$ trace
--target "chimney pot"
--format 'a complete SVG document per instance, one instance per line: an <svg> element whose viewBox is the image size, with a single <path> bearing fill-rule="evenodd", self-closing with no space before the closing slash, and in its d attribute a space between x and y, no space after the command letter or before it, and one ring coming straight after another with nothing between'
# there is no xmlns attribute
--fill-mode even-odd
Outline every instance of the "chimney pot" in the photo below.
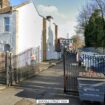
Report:
<svg viewBox="0 0 105 105"><path fill-rule="evenodd" d="M53 20L53 17L51 16L46 16L46 19L49 21Z"/></svg>
<svg viewBox="0 0 105 105"><path fill-rule="evenodd" d="M10 3L9 0L0 0L0 8L3 8L10 7Z"/></svg>

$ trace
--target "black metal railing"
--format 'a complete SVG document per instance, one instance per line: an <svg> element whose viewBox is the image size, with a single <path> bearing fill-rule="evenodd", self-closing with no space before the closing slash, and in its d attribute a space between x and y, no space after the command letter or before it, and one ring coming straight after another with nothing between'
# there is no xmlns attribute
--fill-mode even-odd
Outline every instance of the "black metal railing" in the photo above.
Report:
<svg viewBox="0 0 105 105"><path fill-rule="evenodd" d="M78 63L76 61L76 54L75 53L71 53L65 50L64 49L63 57L64 71L64 92L75 92L76 94L77 90L77 77L79 72L78 71Z"/></svg>
<svg viewBox="0 0 105 105"><path fill-rule="evenodd" d="M11 85L18 83L23 80L33 76L39 72L39 63L40 59L39 54L39 48L32 48L30 49L29 49L19 54L15 55L14 56L11 52L1 53L0 54L0 84L4 84Z"/></svg>
<svg viewBox="0 0 105 105"><path fill-rule="evenodd" d="M6 76L5 63L5 53L0 53L0 84L6 84Z"/></svg>
<svg viewBox="0 0 105 105"><path fill-rule="evenodd" d="M105 55L95 54L97 55L92 55L82 54L80 57L81 61L80 59L81 65L81 66L85 67L85 70L89 71L90 70L95 72L104 73L105 75Z"/></svg>
<svg viewBox="0 0 105 105"><path fill-rule="evenodd" d="M13 82L18 83L23 80L33 76L37 73L39 72L39 48L34 49L32 48L30 49L29 49L26 51L17 55L12 56L11 61L11 68L12 66L11 76L9 76L13 78L12 79L11 81L15 81Z"/></svg>

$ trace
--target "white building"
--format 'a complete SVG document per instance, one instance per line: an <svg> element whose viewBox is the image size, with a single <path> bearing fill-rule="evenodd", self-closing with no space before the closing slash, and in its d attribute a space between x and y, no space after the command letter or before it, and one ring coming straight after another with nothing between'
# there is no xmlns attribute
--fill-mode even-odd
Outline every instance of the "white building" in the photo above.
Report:
<svg viewBox="0 0 105 105"><path fill-rule="evenodd" d="M58 54L59 53L55 52L55 47L57 39L57 32L58 28L56 24L54 24L52 20L53 20L51 16L49 16L46 18L42 16L40 16L35 7L33 3L27 2L20 5L14 7L10 7L8 0L2 0L1 4L0 15L0 51L4 51L10 48L10 50L16 54L18 54L30 48L34 48L38 47L39 49L39 53L40 61L42 61L52 59L56 59L58 58Z"/></svg>

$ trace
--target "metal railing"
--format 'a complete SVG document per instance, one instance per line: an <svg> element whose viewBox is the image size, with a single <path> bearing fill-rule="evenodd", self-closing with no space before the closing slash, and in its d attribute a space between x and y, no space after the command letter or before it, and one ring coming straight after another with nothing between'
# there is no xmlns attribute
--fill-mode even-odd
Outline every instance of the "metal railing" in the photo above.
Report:
<svg viewBox="0 0 105 105"><path fill-rule="evenodd" d="M6 84L6 76L5 63L5 53L0 53L0 84Z"/></svg>
<svg viewBox="0 0 105 105"><path fill-rule="evenodd" d="M76 54L68 52L69 51L64 50L63 58L64 70L64 92L70 92L77 93L77 78L79 71L78 67L78 63L76 61Z"/></svg>
<svg viewBox="0 0 105 105"><path fill-rule="evenodd" d="M88 71L90 70L95 72L104 73L105 75L105 55L98 55L100 54L92 55L88 55L84 54L80 56L81 58L80 57L81 66L85 67L85 70Z"/></svg>
<svg viewBox="0 0 105 105"><path fill-rule="evenodd" d="M88 76L88 78L94 78L92 77L99 78L104 78L105 72L105 55L95 54L92 55L88 54L83 54L79 56L78 55L79 59L78 57L79 60L77 60L77 54L76 53L72 53L65 50L64 49L63 57L64 73L64 92L67 92L78 93L78 82L77 78L78 78L80 74L87 74L83 76L86 77L84 76Z"/></svg>
<svg viewBox="0 0 105 105"><path fill-rule="evenodd" d="M12 85L18 83L23 80L33 76L39 72L39 63L40 59L39 54L39 48L33 48L29 49L17 55L13 55L11 52L1 53L0 54L0 84L4 83L2 84Z"/></svg>
<svg viewBox="0 0 105 105"><path fill-rule="evenodd" d="M37 73L39 72L39 48L34 49L32 48L30 49L29 49L24 52L17 55L12 56L11 61L11 67L12 69L10 78L11 76L12 78L11 82L12 81L15 81L13 82L17 83L23 80L33 76Z"/></svg>

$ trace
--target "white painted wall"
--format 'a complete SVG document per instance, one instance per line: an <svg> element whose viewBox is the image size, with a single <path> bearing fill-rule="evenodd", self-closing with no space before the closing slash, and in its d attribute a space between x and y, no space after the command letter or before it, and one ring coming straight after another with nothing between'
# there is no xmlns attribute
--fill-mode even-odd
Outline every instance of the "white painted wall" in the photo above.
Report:
<svg viewBox="0 0 105 105"><path fill-rule="evenodd" d="M58 59L59 58L59 54L55 51L55 25L53 24L53 20L49 21L47 21L46 30L47 28L47 33L46 37L47 41L46 39L47 47L46 51L47 49L47 60L54 59Z"/></svg>
<svg viewBox="0 0 105 105"><path fill-rule="evenodd" d="M18 12L18 53L19 53L29 48L41 47L40 48L40 58L42 61L42 50L41 46L42 42L42 26L43 22L42 17L39 16L33 4L32 3L28 3L30 4L27 4L21 7L17 8Z"/></svg>

